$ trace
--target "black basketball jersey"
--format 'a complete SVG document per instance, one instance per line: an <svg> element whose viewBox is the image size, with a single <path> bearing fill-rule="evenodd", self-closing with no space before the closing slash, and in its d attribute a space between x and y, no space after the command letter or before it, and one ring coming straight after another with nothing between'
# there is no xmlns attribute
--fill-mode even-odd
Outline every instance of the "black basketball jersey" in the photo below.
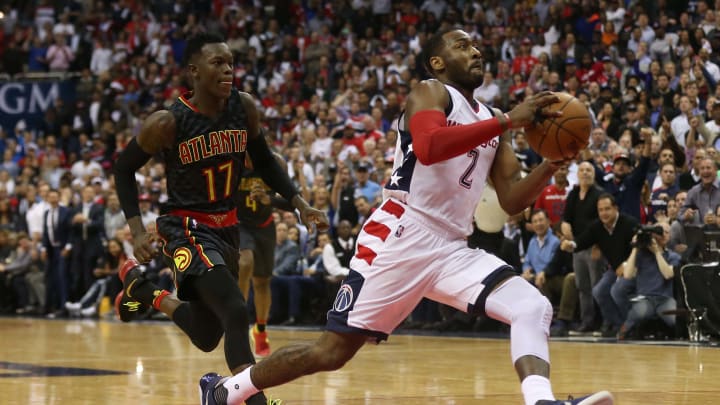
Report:
<svg viewBox="0 0 720 405"><path fill-rule="evenodd" d="M168 108L176 120L176 138L172 148L164 150L162 154L166 167L168 200L162 207L163 214L175 209L180 209L212 213L233 210L237 204L237 193L241 172L243 168L247 141L247 119L240 95L237 91L232 91L224 111L214 119L202 114L182 95Z"/></svg>
<svg viewBox="0 0 720 405"><path fill-rule="evenodd" d="M272 205L266 205L254 200L251 196L251 192L255 184L260 184L268 193L273 194L270 187L266 185L258 173L252 170L245 168L242 172L239 189L238 216L239 221L244 224L249 226L256 227L269 223L270 218L272 217L273 209Z"/></svg>

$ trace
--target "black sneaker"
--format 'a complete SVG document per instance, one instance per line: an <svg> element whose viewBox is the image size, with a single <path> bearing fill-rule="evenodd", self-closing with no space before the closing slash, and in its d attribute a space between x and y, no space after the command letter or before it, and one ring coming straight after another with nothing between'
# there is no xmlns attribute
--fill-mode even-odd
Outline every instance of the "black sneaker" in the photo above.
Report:
<svg viewBox="0 0 720 405"><path fill-rule="evenodd" d="M129 322L137 318L147 310L148 306L140 302L132 296L132 290L136 284L145 281L139 268L139 263L133 259L128 259L121 268L118 275L123 285L123 290L115 297L115 309L117 314L121 321L125 322Z"/></svg>

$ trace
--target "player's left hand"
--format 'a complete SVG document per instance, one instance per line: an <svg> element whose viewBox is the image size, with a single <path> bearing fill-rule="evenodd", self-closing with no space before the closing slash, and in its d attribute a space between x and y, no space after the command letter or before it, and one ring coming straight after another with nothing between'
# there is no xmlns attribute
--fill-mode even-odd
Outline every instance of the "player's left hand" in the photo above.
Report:
<svg viewBox="0 0 720 405"><path fill-rule="evenodd" d="M261 184L255 183L250 192L250 196L253 200L258 202L264 205L271 205L271 199L267 192Z"/></svg>
<svg viewBox="0 0 720 405"><path fill-rule="evenodd" d="M301 220L306 227L310 230L314 224L319 231L323 232L329 230L329 220L325 212L316 209L308 206L300 210L300 214Z"/></svg>

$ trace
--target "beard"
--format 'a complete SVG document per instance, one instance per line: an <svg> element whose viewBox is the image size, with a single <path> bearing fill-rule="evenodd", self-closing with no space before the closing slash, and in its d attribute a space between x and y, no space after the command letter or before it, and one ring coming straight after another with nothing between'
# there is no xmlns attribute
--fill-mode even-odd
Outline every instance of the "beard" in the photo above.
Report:
<svg viewBox="0 0 720 405"><path fill-rule="evenodd" d="M454 83L465 89L473 90L482 85L484 80L484 71L480 71L478 74L474 73L474 71L470 71L453 67L451 69L450 66L447 70L447 77Z"/></svg>

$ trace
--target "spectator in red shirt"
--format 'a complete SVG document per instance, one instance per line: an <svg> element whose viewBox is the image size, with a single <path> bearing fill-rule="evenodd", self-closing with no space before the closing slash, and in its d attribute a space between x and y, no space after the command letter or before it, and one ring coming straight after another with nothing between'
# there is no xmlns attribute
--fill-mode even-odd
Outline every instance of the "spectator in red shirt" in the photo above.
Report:
<svg viewBox="0 0 720 405"><path fill-rule="evenodd" d="M554 183L545 187L536 201L534 209L542 209L547 212L548 216L552 225L559 223L562 219L565 207L567 195L569 191L568 174L568 166L566 165L557 170L554 175Z"/></svg>
<svg viewBox="0 0 720 405"><path fill-rule="evenodd" d="M588 53L584 53L582 57L580 66L577 70L576 75L581 85L584 85L590 82L597 81L601 75L603 70L603 63L598 61L594 63L592 54Z"/></svg>
<svg viewBox="0 0 720 405"><path fill-rule="evenodd" d="M532 70L533 66L539 63L538 59L532 56L530 52L532 41L528 38L524 38L521 43L520 48L519 55L513 59L512 68L512 74L520 74L524 77L528 76Z"/></svg>

